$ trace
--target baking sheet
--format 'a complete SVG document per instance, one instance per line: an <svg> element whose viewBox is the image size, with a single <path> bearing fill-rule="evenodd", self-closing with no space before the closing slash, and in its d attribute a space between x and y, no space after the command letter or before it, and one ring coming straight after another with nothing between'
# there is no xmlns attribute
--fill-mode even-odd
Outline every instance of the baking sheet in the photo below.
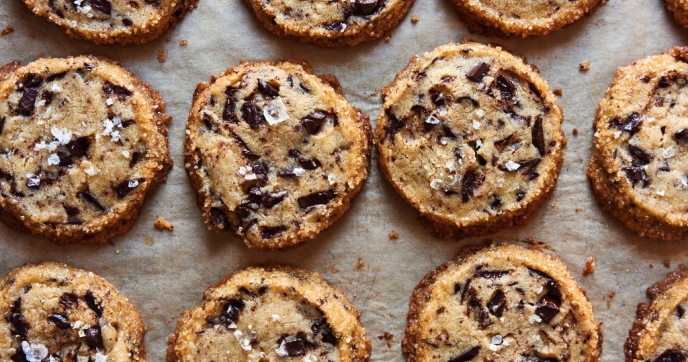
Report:
<svg viewBox="0 0 688 362"><path fill-rule="evenodd" d="M58 246L0 225L0 271L2 275L23 263L53 260L92 270L109 279L138 309L149 328L145 339L149 361L164 361L168 335L173 331L179 314L201 302L202 292L223 275L251 265L269 262L290 263L316 270L345 292L362 313L361 320L373 344L371 361L405 361L400 348L411 290L427 272L452 257L462 246L479 242L485 238L445 241L435 238L420 227L413 209L406 205L383 178L374 159L372 173L349 211L332 227L311 241L284 252L248 250L238 238L207 232L183 167L184 128L195 85L243 60L298 58L310 61L317 72L337 75L349 100L369 115L374 126L381 103L380 91L413 56L467 36L476 41L500 44L536 64L551 87L564 89L559 101L565 113L564 130L569 140L560 177L554 193L526 226L493 234L494 239L516 240L531 237L551 245L589 296L604 330L603 361L623 361L623 343L634 319L637 303L646 300L645 289L688 258L688 242L661 242L636 236L596 205L585 172L592 148L594 113L617 68L676 45L686 44L688 32L675 22L661 0L616 0L599 6L590 16L545 37L501 39L470 35L446 0L418 0L387 41L380 40L346 48L330 49L278 38L263 28L246 5L238 0L201 0L197 9L159 39L142 46L99 46L69 38L61 30L28 12L18 0L1 0L0 27L14 26L14 33L0 37L0 65L19 59L24 65L41 56L104 55L117 60L160 91L174 120L169 131L169 148L175 164L166 181L150 194L132 230L106 244ZM174 223L174 232L155 230L153 222L160 215ZM590 276L581 275L586 259L594 256L597 270ZM582 72L577 68L584 59L590 61L590 70ZM164 64L157 60L159 51L168 52ZM386 331L395 335L390 341L379 338ZM400 233L398 240L387 237L391 229ZM418 14L421 20L413 25L410 14ZM188 46L179 46L179 40L188 40Z"/></svg>

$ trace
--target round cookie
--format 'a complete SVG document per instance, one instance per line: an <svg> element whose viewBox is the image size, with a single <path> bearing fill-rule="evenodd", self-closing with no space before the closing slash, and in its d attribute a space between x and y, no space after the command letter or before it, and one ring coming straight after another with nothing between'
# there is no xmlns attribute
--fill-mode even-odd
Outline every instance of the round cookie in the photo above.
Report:
<svg viewBox="0 0 688 362"><path fill-rule="evenodd" d="M37 264L28 264L14 270L0 280L0 361L49 362L93 361L146 362L143 340L146 329L134 306L105 279L91 272L52 262Z"/></svg>
<svg viewBox="0 0 688 362"><path fill-rule="evenodd" d="M326 47L354 46L359 43L377 39L388 33L392 28L398 24L414 2L413 0L364 0L307 2L295 0L247 0L258 18L269 31L278 36L288 38L297 39L304 42L312 42L318 45Z"/></svg>
<svg viewBox="0 0 688 362"><path fill-rule="evenodd" d="M251 267L224 278L205 292L202 304L183 314L174 333L170 336L167 357L168 362L212 361L219 362L257 361L327 361L358 362L369 361L371 344L358 320L359 313L342 292L329 284L321 275L302 268L272 265L261 267Z"/></svg>
<svg viewBox="0 0 688 362"><path fill-rule="evenodd" d="M167 149L167 125L171 119L165 115L165 106L157 91L112 61L91 55L71 58L40 59L21 68L16 61L0 69L0 219L15 229L26 230L57 243L99 243L128 230L136 219L146 194L164 177L172 164Z"/></svg>
<svg viewBox="0 0 688 362"><path fill-rule="evenodd" d="M408 362L435 361L571 361L586 362L599 361L602 344L601 324L594 317L592 307L583 290L578 287L564 264L555 257L536 250L506 244L482 249L467 248L455 258L429 273L413 291L408 316L408 327L402 341L402 351L408 355Z"/></svg>
<svg viewBox="0 0 688 362"><path fill-rule="evenodd" d="M688 3L684 0L666 0L666 5L669 10L673 13L675 19L679 24L688 29Z"/></svg>
<svg viewBox="0 0 688 362"><path fill-rule="evenodd" d="M563 158L562 147L567 143L561 128L563 115L546 83L538 73L520 59L498 48L473 43L443 45L420 58L416 56L390 85L383 89L384 104L381 108L375 131L381 170L400 195L418 211L422 219L435 229L437 235L444 238L483 235L499 229L523 224L552 190L556 182Z"/></svg>
<svg viewBox="0 0 688 362"><path fill-rule="evenodd" d="M588 170L595 195L605 210L613 215L629 228L642 236L665 240L676 240L685 238L688 234L688 218L685 206L688 202L688 120L683 109L688 105L686 97L688 88L688 47L676 47L660 55L638 60L631 66L619 68L613 81L598 109L594 123L595 129L595 146Z"/></svg>
<svg viewBox="0 0 688 362"><path fill-rule="evenodd" d="M42 17L64 29L69 36L80 39L91 41L97 44L108 44L117 43L122 45L133 44L142 44L157 38L171 26L178 22L186 13L196 7L197 0L21 0L35 15Z"/></svg>
<svg viewBox="0 0 688 362"><path fill-rule="evenodd" d="M532 0L524 2L520 1L492 0L451 0L454 7L471 32L490 36L494 35L502 37L507 37L514 35L523 37L532 36L542 36L566 26L579 19L595 7L600 0Z"/></svg>
<svg viewBox="0 0 688 362"><path fill-rule="evenodd" d="M187 125L185 147L186 167L209 229L220 231L232 230L251 247L274 249L289 247L310 239L336 221L346 210L368 174L371 133L368 117L346 100L334 75L316 77L308 64L282 61L242 63L211 79L211 84L201 83L196 90Z"/></svg>
<svg viewBox="0 0 688 362"><path fill-rule="evenodd" d="M640 303L637 309L637 315L624 346L625 353L627 362L666 362L685 361L688 356L688 317L684 314L688 306L688 268L684 265L680 265L678 269L668 274L663 281L658 282L647 289L647 293L651 300L650 304Z"/></svg>

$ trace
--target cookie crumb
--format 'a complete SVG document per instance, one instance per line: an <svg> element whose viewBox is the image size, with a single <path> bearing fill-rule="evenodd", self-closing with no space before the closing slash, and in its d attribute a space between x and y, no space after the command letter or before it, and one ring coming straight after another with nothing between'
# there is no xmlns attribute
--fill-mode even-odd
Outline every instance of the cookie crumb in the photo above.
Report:
<svg viewBox="0 0 688 362"><path fill-rule="evenodd" d="M36 35L32 33L27 35L29 36L28 37L32 39L35 39L36 37Z"/></svg>
<svg viewBox="0 0 688 362"><path fill-rule="evenodd" d="M582 272L584 276L586 276L594 273L595 269L595 261L593 257L588 257L586 260L586 262Z"/></svg>
<svg viewBox="0 0 688 362"><path fill-rule="evenodd" d="M649 268L654 268L653 264L649 264Z"/></svg>
<svg viewBox="0 0 688 362"><path fill-rule="evenodd" d="M165 42L170 42L171 41L171 37L167 37L165 40Z"/></svg>
<svg viewBox="0 0 688 362"><path fill-rule="evenodd" d="M358 258L357 264L355 269L356 271L360 271L365 265L365 262L360 258Z"/></svg>
<svg viewBox="0 0 688 362"><path fill-rule="evenodd" d="M563 94L563 90L561 88L557 88L553 90L553 94L557 95L558 96L562 96Z"/></svg>
<svg viewBox="0 0 688 362"><path fill-rule="evenodd" d="M186 46L188 45L188 41L184 39L182 40L180 40L179 43L180 46Z"/></svg>
<svg viewBox="0 0 688 362"><path fill-rule="evenodd" d="M588 62L587 60L580 63L579 68L581 71L585 71L589 70L590 66L589 60Z"/></svg>
<svg viewBox="0 0 688 362"><path fill-rule="evenodd" d="M667 268L670 268L671 266L670 261L671 260L667 259L663 261L663 265Z"/></svg>
<svg viewBox="0 0 688 362"><path fill-rule="evenodd" d="M580 212L583 210L581 208L577 207L575 208L575 212Z"/></svg>
<svg viewBox="0 0 688 362"><path fill-rule="evenodd" d="M385 331L384 334L378 336L378 339L383 340L381 339L390 340L394 338L394 335L391 333L387 331Z"/></svg>
<svg viewBox="0 0 688 362"><path fill-rule="evenodd" d="M116 254L120 254L121 252L121 250L117 249L116 252Z"/></svg>
<svg viewBox="0 0 688 362"><path fill-rule="evenodd" d="M416 23L420 20L420 16L417 14L413 14L411 17L411 19L412 23Z"/></svg>
<svg viewBox="0 0 688 362"><path fill-rule="evenodd" d="M578 130L577 128L573 128L572 132L573 136L578 136Z"/></svg>
<svg viewBox="0 0 688 362"><path fill-rule="evenodd" d="M606 303L608 310L611 306L611 304L612 300L616 294L616 292L614 291L610 291L608 294L608 299L606 299Z"/></svg>
<svg viewBox="0 0 688 362"><path fill-rule="evenodd" d="M168 221L161 216L162 217L159 217L155 220L154 225L157 229L161 230L166 229L170 231L174 231L174 227L173 224Z"/></svg>
<svg viewBox="0 0 688 362"><path fill-rule="evenodd" d="M0 30L0 35L5 36L10 34L14 32L16 30L10 25L9 24L6 28L1 31Z"/></svg>
<svg viewBox="0 0 688 362"><path fill-rule="evenodd" d="M148 236L144 236L143 241L145 245L150 247L154 245L154 239L152 237Z"/></svg>
<svg viewBox="0 0 688 362"><path fill-rule="evenodd" d="M166 61L167 51L164 49L162 49L158 51L157 60L161 63L165 62Z"/></svg>
<svg viewBox="0 0 688 362"><path fill-rule="evenodd" d="M384 39L387 43L391 38L391 34L387 34L384 36Z"/></svg>
<svg viewBox="0 0 688 362"><path fill-rule="evenodd" d="M397 239L401 236L399 234L396 230L391 230L389 234L389 238L392 239Z"/></svg>

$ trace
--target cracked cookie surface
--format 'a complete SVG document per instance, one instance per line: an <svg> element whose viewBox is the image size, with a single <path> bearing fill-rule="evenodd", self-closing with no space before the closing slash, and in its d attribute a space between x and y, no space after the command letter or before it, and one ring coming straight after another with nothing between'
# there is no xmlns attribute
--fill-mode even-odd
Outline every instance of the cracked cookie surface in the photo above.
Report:
<svg viewBox="0 0 688 362"><path fill-rule="evenodd" d="M91 272L52 262L38 264L28 264L14 270L0 280L0 361L26 362L119 361L123 362L146 361L143 343L145 327L134 306L103 278Z"/></svg>
<svg viewBox="0 0 688 362"><path fill-rule="evenodd" d="M669 10L673 13L674 17L678 23L682 25L683 27L688 29L688 2L685 0L666 0L666 5Z"/></svg>
<svg viewBox="0 0 688 362"><path fill-rule="evenodd" d="M288 38L294 38L326 47L352 46L361 42L374 40L383 36L399 23L414 2L413 0L367 0L335 1L261 0L247 0L259 19L267 29L276 35Z"/></svg>
<svg viewBox="0 0 688 362"><path fill-rule="evenodd" d="M402 342L402 348L409 362L432 361L524 361L528 362L581 361L599 361L602 342L601 325L594 318L592 307L582 289L579 289L564 264L555 257L537 250L507 244L482 248L467 248L455 258L429 273L413 291L408 317L409 324Z"/></svg>
<svg viewBox="0 0 688 362"><path fill-rule="evenodd" d="M406 69L398 74L395 81L383 90L384 102L377 121L376 132L380 166L384 174L404 199L411 204L441 237L461 237L486 234L504 228L523 224L554 187L563 159L562 147L567 143L560 126L564 117L545 81L523 61L500 49L475 43L443 45L421 57L412 59Z"/></svg>
<svg viewBox="0 0 688 362"><path fill-rule="evenodd" d="M221 362L262 361L322 361L361 362L368 361L371 346L363 328L358 321L359 313L340 290L333 287L318 274L303 268L271 265L262 267L251 267L224 278L206 291L201 305L183 314L174 333L170 336L167 357L169 362L212 361Z"/></svg>
<svg viewBox="0 0 688 362"><path fill-rule="evenodd" d="M25 5L35 14L44 18L64 29L70 36L91 41L97 44L142 44L157 38L171 26L176 23L189 11L196 7L197 0L22 0Z"/></svg>
<svg viewBox="0 0 688 362"><path fill-rule="evenodd" d="M218 231L232 230L251 247L277 249L292 246L312 238L337 220L346 210L368 174L371 133L368 118L345 99L334 76L315 76L309 65L283 61L243 63L198 86L189 116L185 145L186 167L204 214L205 221L209 228Z"/></svg>
<svg viewBox="0 0 688 362"><path fill-rule="evenodd" d="M164 177L171 165L167 148L167 125L170 119L165 113L164 103L157 92L112 61L90 56L60 59L40 59L23 67L14 62L0 69L0 218L11 226L24 229L58 243L100 243L129 229L135 220L146 194Z"/></svg>
<svg viewBox="0 0 688 362"><path fill-rule="evenodd" d="M684 239L688 234L688 219L685 206L688 202L688 120L686 113L688 86L688 47L676 47L660 55L639 60L630 66L619 68L613 81L598 109L594 123L595 129L595 146L588 170L595 195L605 210L613 215L629 228L642 236L665 240Z"/></svg>

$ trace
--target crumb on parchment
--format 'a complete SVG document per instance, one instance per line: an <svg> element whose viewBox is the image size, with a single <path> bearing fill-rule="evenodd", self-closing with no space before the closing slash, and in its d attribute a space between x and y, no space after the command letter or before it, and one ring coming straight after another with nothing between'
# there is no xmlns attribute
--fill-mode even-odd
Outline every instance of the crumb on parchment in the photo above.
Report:
<svg viewBox="0 0 688 362"><path fill-rule="evenodd" d="M356 271L360 271L365 265L365 262L361 259L363 258L358 258L357 264L355 269Z"/></svg>
<svg viewBox="0 0 688 362"><path fill-rule="evenodd" d="M594 273L595 269L595 261L593 257L588 257L586 260L586 262L582 272L584 276L586 276Z"/></svg>
<svg viewBox="0 0 688 362"><path fill-rule="evenodd" d="M399 234L396 230L391 230L389 234L389 238L392 239L397 239L401 236Z"/></svg>
<svg viewBox="0 0 688 362"><path fill-rule="evenodd" d="M188 44L188 40L184 39L182 40L180 40L179 43L180 46L187 46Z"/></svg>
<svg viewBox="0 0 688 362"><path fill-rule="evenodd" d="M579 68L582 71L586 71L590 69L590 64L587 60L580 63Z"/></svg>
<svg viewBox="0 0 688 362"><path fill-rule="evenodd" d="M3 36L9 35L15 31L14 27L10 25L8 25L8 26L1 31L0 30L0 35Z"/></svg>
<svg viewBox="0 0 688 362"><path fill-rule="evenodd" d="M573 136L578 136L578 132L579 133L577 128L573 128L572 132Z"/></svg>
<svg viewBox="0 0 688 362"><path fill-rule="evenodd" d="M161 63L165 62L166 61L167 51L168 50L162 49L158 51L157 60Z"/></svg>
<svg viewBox="0 0 688 362"><path fill-rule="evenodd" d="M170 231L174 231L174 227L173 224L162 217L159 217L155 220L154 225L155 227L160 230L166 229Z"/></svg>
<svg viewBox="0 0 688 362"><path fill-rule="evenodd" d="M553 93L558 96L562 96L563 94L563 90L561 88L557 88L553 90Z"/></svg>
<svg viewBox="0 0 688 362"><path fill-rule="evenodd" d="M420 16L417 14L413 14L411 17L411 19L412 23L416 23L420 20Z"/></svg>

